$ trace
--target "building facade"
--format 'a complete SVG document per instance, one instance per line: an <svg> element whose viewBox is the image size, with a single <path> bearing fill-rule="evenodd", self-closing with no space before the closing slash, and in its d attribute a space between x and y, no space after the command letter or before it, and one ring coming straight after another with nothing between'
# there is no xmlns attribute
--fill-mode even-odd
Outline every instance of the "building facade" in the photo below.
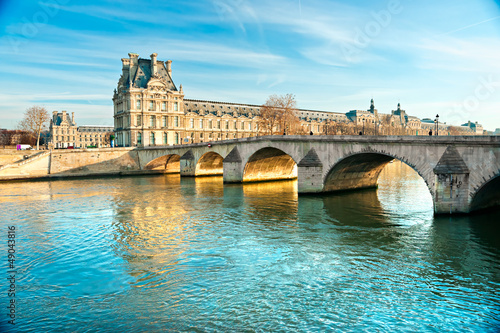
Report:
<svg viewBox="0 0 500 333"><path fill-rule="evenodd" d="M71 147L76 148L97 147L110 147L110 137L114 132L113 126L77 126L73 111L70 117L67 111L57 112L59 111L53 111L53 115L49 127L49 144L51 148L66 148Z"/></svg>
<svg viewBox="0 0 500 333"><path fill-rule="evenodd" d="M183 137L179 131L185 127L184 108L182 86L178 89L172 80L171 61L158 61L156 52L152 54L150 59L140 59L136 53L129 53L129 58L122 58L122 74L119 80L113 96L114 108L114 125L117 146L151 146L163 144L180 144Z"/></svg>
<svg viewBox="0 0 500 333"><path fill-rule="evenodd" d="M145 146L172 145L249 137L259 135L260 111L261 106L257 105L189 99L184 98L184 93L181 84L178 89L172 78L172 61L159 61L156 53L151 54L149 59L139 58L138 54L129 53L129 58L122 58L122 73L113 95L114 111L114 126L117 146ZM346 113L299 109L296 113L306 134L371 134L428 135L428 130L434 123L428 124L415 117L407 115L399 106L389 114L379 114L372 98L369 110L352 110ZM440 131L443 135L449 135L446 124L438 123ZM464 134L469 132L464 129Z"/></svg>

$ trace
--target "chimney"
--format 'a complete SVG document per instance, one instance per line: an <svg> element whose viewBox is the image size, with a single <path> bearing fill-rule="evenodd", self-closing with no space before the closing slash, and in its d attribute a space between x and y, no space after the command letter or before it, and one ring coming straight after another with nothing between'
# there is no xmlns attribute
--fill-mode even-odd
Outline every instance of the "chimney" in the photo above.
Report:
<svg viewBox="0 0 500 333"><path fill-rule="evenodd" d="M71 123L74 124L75 123L74 118L74 112L72 112Z"/></svg>
<svg viewBox="0 0 500 333"><path fill-rule="evenodd" d="M57 111L53 111L53 122L56 123L57 119L57 114L58 112Z"/></svg>
<svg viewBox="0 0 500 333"><path fill-rule="evenodd" d="M63 110L62 113L62 119L63 121L67 120L67 111Z"/></svg>
<svg viewBox="0 0 500 333"><path fill-rule="evenodd" d="M128 74L130 65L130 59L128 58L122 58L122 74L124 77Z"/></svg>
<svg viewBox="0 0 500 333"><path fill-rule="evenodd" d="M129 54L130 67L138 66L138 54L134 53L129 53L128 56Z"/></svg>
<svg viewBox="0 0 500 333"><path fill-rule="evenodd" d="M171 68L171 65L172 61L170 60L167 61L167 66L166 66L168 74L169 74L170 77L172 72Z"/></svg>
<svg viewBox="0 0 500 333"><path fill-rule="evenodd" d="M157 53L153 53L150 55L151 59L151 72L152 76L157 74Z"/></svg>

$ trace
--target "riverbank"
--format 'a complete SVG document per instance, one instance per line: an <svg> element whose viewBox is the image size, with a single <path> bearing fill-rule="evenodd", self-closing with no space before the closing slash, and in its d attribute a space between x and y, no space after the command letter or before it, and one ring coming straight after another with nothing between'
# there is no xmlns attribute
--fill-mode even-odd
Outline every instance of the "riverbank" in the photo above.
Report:
<svg viewBox="0 0 500 333"><path fill-rule="evenodd" d="M149 170L142 170L137 152L132 148L100 148L96 149L61 150L29 151L22 151L0 150L0 160L5 162L0 167L0 182L11 181L22 181L87 177L119 176L124 175L151 174L159 173L159 171Z"/></svg>
<svg viewBox="0 0 500 333"><path fill-rule="evenodd" d="M18 162L20 162L24 160L24 156L30 156L38 152L39 151L29 150L18 150L14 148L10 149L11 148L7 148L5 149L0 149L0 167Z"/></svg>

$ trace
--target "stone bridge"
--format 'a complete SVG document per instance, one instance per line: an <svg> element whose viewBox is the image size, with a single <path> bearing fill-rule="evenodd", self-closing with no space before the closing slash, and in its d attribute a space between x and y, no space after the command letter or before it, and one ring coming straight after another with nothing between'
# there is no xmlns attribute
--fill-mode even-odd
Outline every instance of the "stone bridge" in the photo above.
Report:
<svg viewBox="0 0 500 333"><path fill-rule="evenodd" d="M359 189L376 187L379 174L387 163L394 159L398 159L410 166L423 178L433 198L435 214L467 213L500 205L500 137L472 136L299 136L264 136L207 143L172 146L152 147L137 150L141 169L146 170L161 170L166 173L180 172L181 176L199 176L222 175L225 183L262 181L298 178L298 194L305 194Z"/></svg>

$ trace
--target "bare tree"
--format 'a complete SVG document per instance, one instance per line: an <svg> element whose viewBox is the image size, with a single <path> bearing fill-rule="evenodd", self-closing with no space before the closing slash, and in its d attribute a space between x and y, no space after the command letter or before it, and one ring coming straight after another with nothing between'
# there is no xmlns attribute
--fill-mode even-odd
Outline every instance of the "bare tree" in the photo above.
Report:
<svg viewBox="0 0 500 333"><path fill-rule="evenodd" d="M265 104L261 106L260 111L260 116L261 118L259 124L259 130L265 135L274 135L278 129L278 126L280 122L281 112L279 106L279 97L276 95L271 95L267 100Z"/></svg>
<svg viewBox="0 0 500 333"><path fill-rule="evenodd" d="M39 150L40 134L42 131L47 129L50 117L48 111L44 107L38 106L32 106L25 111L24 118L20 121L19 126L20 129L27 131L33 134L36 139L37 145L36 149Z"/></svg>
<svg viewBox="0 0 500 333"><path fill-rule="evenodd" d="M394 133L393 128L394 124L393 123L392 116L390 115L383 115L380 120L380 123L382 131L382 135L393 135Z"/></svg>
<svg viewBox="0 0 500 333"><path fill-rule="evenodd" d="M340 127L337 122L333 121L328 119L328 120L323 121L326 123L323 126L323 134L328 135L333 135L337 134L337 128Z"/></svg>
<svg viewBox="0 0 500 333"><path fill-rule="evenodd" d="M460 127L456 126L449 126L448 130L449 130L450 135L455 136L459 135L463 135L463 132L462 132Z"/></svg>
<svg viewBox="0 0 500 333"><path fill-rule="evenodd" d="M12 131L6 130L1 130L0 133L0 145L2 145L4 149L6 145L11 145Z"/></svg>
<svg viewBox="0 0 500 333"><path fill-rule="evenodd" d="M301 124L297 113L295 97L291 94L288 94L280 96L276 95L271 95L266 102L260 109L259 130L263 135L288 134L304 134L305 130Z"/></svg>

